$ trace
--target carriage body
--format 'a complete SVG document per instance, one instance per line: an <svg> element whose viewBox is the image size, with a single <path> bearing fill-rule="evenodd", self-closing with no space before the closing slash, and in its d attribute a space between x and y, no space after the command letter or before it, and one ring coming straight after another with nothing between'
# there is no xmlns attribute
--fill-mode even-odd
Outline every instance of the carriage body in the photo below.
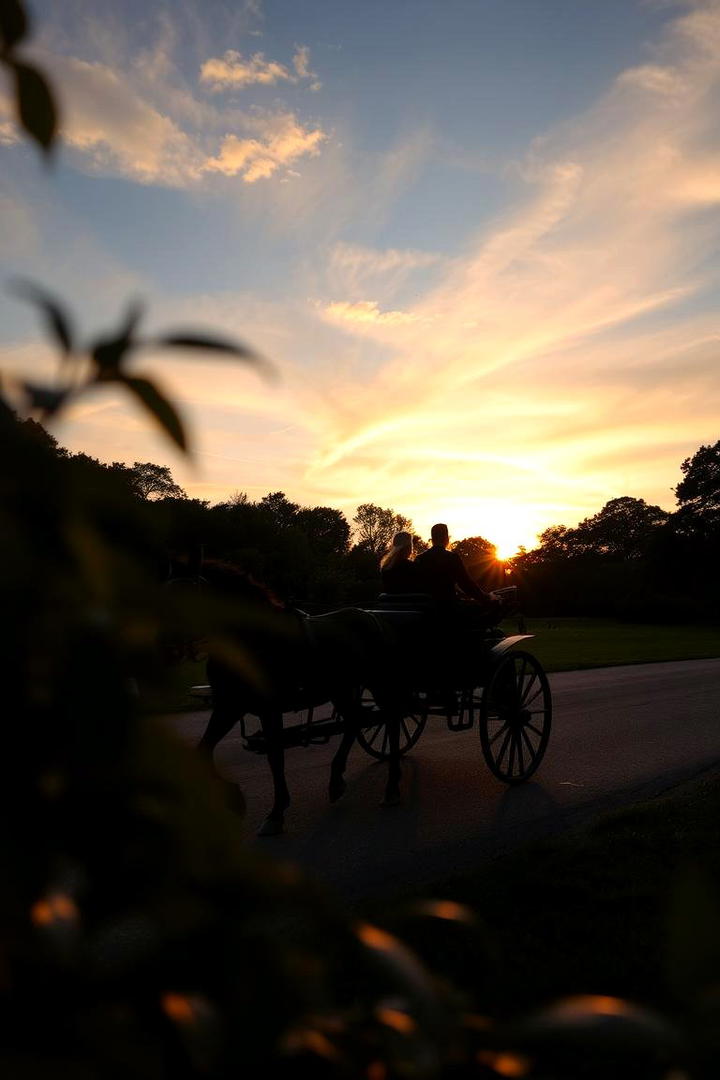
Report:
<svg viewBox="0 0 720 1080"><path fill-rule="evenodd" d="M404 755L416 745L430 718L439 718L455 733L478 728L482 753L491 772L502 781L513 784L527 779L537 770L548 744L552 714L550 689L544 670L535 656L519 646L533 637L527 634L507 635L499 628L466 618L454 623L452 614L441 619L426 597L394 597L360 611L375 620L382 638L385 669L377 685L357 686L361 715L356 739L369 755L381 761L390 759L390 720L400 721L399 754ZM292 696L283 702L282 710L289 720L283 728L284 747L324 743L344 730L345 718L336 710L321 709L328 697L307 671L305 680L293 687ZM267 747L262 731L248 731L244 714L239 721L246 749L265 754ZM190 692L207 702L211 692L210 686L197 686ZM307 617L308 626L316 626L337 614Z"/></svg>
<svg viewBox="0 0 720 1080"><path fill-rule="evenodd" d="M362 704L365 714L358 739L365 752L382 761L389 756L387 709L401 713L400 754L405 754L417 743L430 717L442 717L451 731L469 731L477 726L483 755L492 774L508 784L527 780L537 769L546 751L552 719L552 702L548 678L536 657L520 645L534 637L528 634L506 635L497 625L482 625L482 617L453 613L437 621L437 613L425 602L407 603L400 597L393 597L371 610L388 632L392 655L400 658L397 683L398 695L388 702L372 688L364 689Z"/></svg>

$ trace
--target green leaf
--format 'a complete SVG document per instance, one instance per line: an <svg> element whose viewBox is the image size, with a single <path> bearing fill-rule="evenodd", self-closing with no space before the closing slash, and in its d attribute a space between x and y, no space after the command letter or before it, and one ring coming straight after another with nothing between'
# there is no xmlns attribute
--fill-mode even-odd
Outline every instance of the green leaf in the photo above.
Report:
<svg viewBox="0 0 720 1080"><path fill-rule="evenodd" d="M122 358L128 346L120 340L114 338L100 340L92 350L91 357L97 368L97 378L101 380L111 380L121 377L120 370Z"/></svg>
<svg viewBox="0 0 720 1080"><path fill-rule="evenodd" d="M61 390L27 382L22 382L23 389L30 401L31 407L39 409L48 416L54 415L62 406L69 395L66 389Z"/></svg>
<svg viewBox="0 0 720 1080"><path fill-rule="evenodd" d="M127 312L116 337L99 339L91 350L92 358L98 370L98 378L104 380L117 378L120 372L124 355L130 350L136 347L138 343L133 340L133 334L143 313L144 308L140 301L135 300L129 304Z"/></svg>
<svg viewBox="0 0 720 1080"><path fill-rule="evenodd" d="M31 137L35 139L45 153L50 152L58 126L57 110L52 92L46 79L37 69L29 65L12 60L10 64L15 73L17 104L21 125Z"/></svg>
<svg viewBox="0 0 720 1080"><path fill-rule="evenodd" d="M18 0L0 0L0 36L2 40L4 51L10 51L26 36L28 29L28 18L23 6Z"/></svg>
<svg viewBox="0 0 720 1080"><path fill-rule="evenodd" d="M59 302L42 289L31 282L19 279L10 284L9 291L14 294L35 304L42 309L49 329L63 350L66 355L73 351L73 330L71 318Z"/></svg>
<svg viewBox="0 0 720 1080"><path fill-rule="evenodd" d="M125 341L126 345L129 346L145 309L143 304L140 300L136 299L129 302L124 323L122 324L118 339Z"/></svg>
<svg viewBox="0 0 720 1080"><path fill-rule="evenodd" d="M161 426L180 449L187 453L187 443L184 428L179 416L172 405L158 390L154 383L147 379L142 377L119 375L118 380L135 394L152 414Z"/></svg>
<svg viewBox="0 0 720 1080"><path fill-rule="evenodd" d="M147 341L147 345L175 348L186 348L213 352L232 358L241 360L263 370L264 375L274 375L274 369L268 362L251 349L239 342L187 332L188 333L170 333L152 341Z"/></svg>

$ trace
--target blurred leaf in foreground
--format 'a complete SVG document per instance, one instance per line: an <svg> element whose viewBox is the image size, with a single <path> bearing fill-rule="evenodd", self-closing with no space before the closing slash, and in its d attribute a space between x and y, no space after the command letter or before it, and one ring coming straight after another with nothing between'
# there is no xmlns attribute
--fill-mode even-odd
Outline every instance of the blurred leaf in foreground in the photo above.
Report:
<svg viewBox="0 0 720 1080"><path fill-rule="evenodd" d="M16 48L28 34L29 22L24 4L19 0L0 0L0 60L9 70L14 81L16 111L19 124L40 147L47 156L51 150L59 127L58 110L53 92L44 74L34 66L17 57Z"/></svg>

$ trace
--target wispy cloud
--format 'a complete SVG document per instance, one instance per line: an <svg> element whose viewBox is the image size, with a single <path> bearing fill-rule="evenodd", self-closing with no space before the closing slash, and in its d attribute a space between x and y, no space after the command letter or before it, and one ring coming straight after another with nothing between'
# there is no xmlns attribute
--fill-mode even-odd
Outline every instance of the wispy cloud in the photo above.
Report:
<svg viewBox="0 0 720 1080"><path fill-rule="evenodd" d="M233 50L228 50L222 58L211 58L203 63L200 73L201 82L208 84L211 89L218 92L231 87L239 89L253 84L273 85L282 80L289 81L292 77L290 71L283 65L275 61L266 60L263 53L259 52L246 60L241 54Z"/></svg>
<svg viewBox="0 0 720 1080"><path fill-rule="evenodd" d="M203 172L218 172L228 176L240 175L247 184L271 177L281 167L290 165L302 157L318 155L321 145L329 136L320 128L310 129L303 126L293 113L277 114L258 113L246 120L246 126L257 131L259 137L243 138L230 134L223 139L218 155L207 159L203 165Z"/></svg>
<svg viewBox="0 0 720 1080"><path fill-rule="evenodd" d="M227 50L220 58L210 58L202 63L200 71L200 81L216 93L232 89L239 90L253 85L272 86L280 82L297 83L306 80L317 82L317 75L310 68L310 52L308 46L300 45L296 49L290 66L266 58L264 53L258 52L247 58L235 50Z"/></svg>
<svg viewBox="0 0 720 1080"><path fill-rule="evenodd" d="M341 242L333 246L329 254L327 276L330 288L335 292L343 291L355 298L381 287L384 296L389 296L417 271L426 270L448 261L437 253L414 250L384 249L374 249L360 245Z"/></svg>
<svg viewBox="0 0 720 1080"><path fill-rule="evenodd" d="M672 458L714 434L720 399L720 383L707 349L708 320L689 301L716 282L708 261L720 237L720 221L704 212L720 202L716 120L720 95L720 4L712 0L673 21L656 50L656 63L624 71L592 111L535 143L520 169L534 192L526 203L485 230L467 256L450 264L442 281L401 312L390 309L380 287L371 301L337 297L318 312L391 353L369 381L337 387L336 399L345 405L331 415L310 474L339 490L359 468L374 476L380 466L399 491L412 476L431 497L470 483L488 493L532 501L532 490L500 465L495 474L467 454L479 442L493 447L500 460L528 456L562 490L573 486L584 504L630 491L672 505L670 489L653 490L660 462L672 476ZM646 444L659 446L659 460L621 469ZM533 415L522 405L531 399Z"/></svg>
<svg viewBox="0 0 720 1080"><path fill-rule="evenodd" d="M418 320L421 316L415 313L398 310L380 310L378 302L373 300L364 300L355 302L340 301L328 304L322 307L322 313L325 318L333 322L356 324L395 325L411 323Z"/></svg>
<svg viewBox="0 0 720 1080"><path fill-rule="evenodd" d="M135 92L131 81L106 65L72 58L54 58L50 64L62 89L64 122L63 137L70 146L85 153L94 167L107 171L115 171L144 183L159 183L170 186L183 186L200 176L204 155L198 143L176 123Z"/></svg>
<svg viewBox="0 0 720 1080"><path fill-rule="evenodd" d="M178 36L172 23L160 18L156 38L139 51L118 48L116 56L101 23L97 23L88 45L101 50L105 59L87 59L47 50L35 50L41 63L61 89L64 143L78 156L76 160L90 170L127 177L140 183L174 187L194 186L216 174L240 177L246 184L269 178L304 157L317 155L329 135L320 124L305 124L294 112L277 104L264 110L253 104L244 109L211 101L183 78L173 58ZM314 80L307 46L297 46L290 67L266 59L259 53L244 62L239 53L227 52L223 60L208 60L201 68L201 79L214 90L273 84L283 80L292 84ZM10 144L18 140L7 96L0 95L0 143Z"/></svg>
<svg viewBox="0 0 720 1080"><path fill-rule="evenodd" d="M282 391L269 392L250 376L192 374L170 360L171 390L198 419L202 454L229 462L218 483L269 490L284 486L297 500L353 507L368 497L422 520L446 517L455 531L492 533L493 517L525 509L527 530L586 517L610 497L632 493L670 507L681 461L703 441L716 441L720 402L716 297L720 232L720 1L691 4L587 112L534 140L523 160L506 165L515 189L524 184L524 198L488 223L479 193L476 213L464 206L467 231L462 250L449 255L422 250L423 234L393 227L392 213L426 164L442 157L433 131L402 129L393 148L358 141L340 114L332 139L326 121L306 119L297 104L261 110L250 105L273 91L311 87L314 74L304 46L277 62L271 54L219 56L218 81L196 82L199 64L215 47L201 49L187 81L174 66L175 44L170 33L133 58L59 59L58 77L67 95L67 140L84 165L147 183L244 191L240 214L273 192L272 238L302 235L302 253L267 308L232 290L220 297L193 296L158 313L168 326L191 305L194 318L237 334L277 360L285 375ZM322 151L321 167L306 168L301 182L262 185L267 178L286 179ZM237 459L254 461L243 475ZM256 435L263 449L252 458Z"/></svg>

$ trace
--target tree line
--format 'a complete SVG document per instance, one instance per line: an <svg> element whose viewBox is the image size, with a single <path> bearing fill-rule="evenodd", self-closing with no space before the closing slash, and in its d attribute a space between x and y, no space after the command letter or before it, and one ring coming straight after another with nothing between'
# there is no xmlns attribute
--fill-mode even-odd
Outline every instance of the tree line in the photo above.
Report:
<svg viewBox="0 0 720 1080"><path fill-rule="evenodd" d="M541 532L537 549L522 552L512 561L513 579L520 584L527 609L544 614L603 615L658 621L716 619L720 597L720 571L717 558L720 541L720 440L712 445L703 445L680 465L682 478L674 489L677 507L672 513L638 498L626 496L609 500L600 511L572 528L557 524Z"/></svg>
<svg viewBox="0 0 720 1080"><path fill-rule="evenodd" d="M312 609L371 600L380 591L379 562L398 530L413 533L416 553L427 546L407 516L371 503L361 503L350 521L341 510L327 506L302 507L277 490L254 500L241 491L218 503L191 497L176 483L168 467L146 462L105 464L84 453L69 454L36 420L20 422L55 457L63 460L69 477L79 484L103 485L108 496L125 504L127 522L146 558L156 560L158 576L172 573L173 562L186 560L202 547L205 557L235 562L287 598ZM716 556L720 534L720 442L700 448L680 465L682 478L676 487L677 510L670 512L637 497L623 496L609 500L600 510L574 527L551 525L538 536L539 545L500 565L493 543L481 536L463 538L454 544L475 577L488 589L508 581L518 584L527 614L608 615L656 619L712 617L720 594L720 577Z"/></svg>

